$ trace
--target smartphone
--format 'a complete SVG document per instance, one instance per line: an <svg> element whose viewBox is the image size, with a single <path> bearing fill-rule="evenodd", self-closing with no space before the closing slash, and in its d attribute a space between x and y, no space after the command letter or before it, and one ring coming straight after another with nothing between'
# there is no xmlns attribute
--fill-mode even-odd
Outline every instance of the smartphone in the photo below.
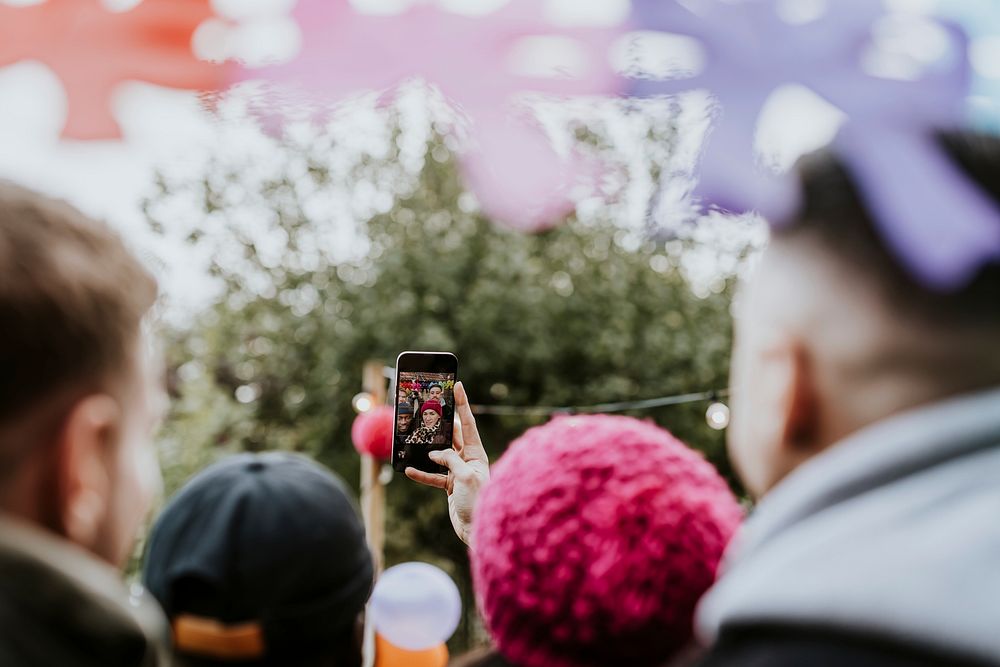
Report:
<svg viewBox="0 0 1000 667"><path fill-rule="evenodd" d="M451 448L455 415L454 389L458 370L458 361L456 355L445 352L421 352L405 351L397 357L394 390L395 416L392 453L393 468L402 474L408 466L430 473L448 472L446 468L431 461L428 455L430 451Z"/></svg>

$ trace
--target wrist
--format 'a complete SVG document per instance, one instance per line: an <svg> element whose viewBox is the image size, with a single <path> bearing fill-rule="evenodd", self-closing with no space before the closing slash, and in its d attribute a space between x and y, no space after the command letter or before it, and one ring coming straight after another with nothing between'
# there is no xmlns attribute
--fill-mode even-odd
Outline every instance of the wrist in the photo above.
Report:
<svg viewBox="0 0 1000 667"><path fill-rule="evenodd" d="M470 551L474 551L472 536L472 532L470 527L465 527L459 535L459 537L466 545Z"/></svg>

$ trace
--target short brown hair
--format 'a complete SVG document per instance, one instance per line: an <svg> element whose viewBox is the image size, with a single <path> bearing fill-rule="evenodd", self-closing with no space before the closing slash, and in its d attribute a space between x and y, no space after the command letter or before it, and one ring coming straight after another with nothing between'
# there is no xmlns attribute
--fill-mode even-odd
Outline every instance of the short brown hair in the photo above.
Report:
<svg viewBox="0 0 1000 667"><path fill-rule="evenodd" d="M0 377L0 477L8 471L18 450L33 443L4 443L3 432L56 396L73 401L91 391L102 390L131 367L142 320L157 298L156 282L127 249L120 238L105 225L87 217L72 206L0 180Z"/></svg>

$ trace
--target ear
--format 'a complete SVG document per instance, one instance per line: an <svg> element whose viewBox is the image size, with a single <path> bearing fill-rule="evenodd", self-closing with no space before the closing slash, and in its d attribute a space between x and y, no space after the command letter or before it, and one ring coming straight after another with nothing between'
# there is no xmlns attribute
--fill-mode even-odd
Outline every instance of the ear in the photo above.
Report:
<svg viewBox="0 0 1000 667"><path fill-rule="evenodd" d="M61 434L58 450L59 454L56 466L60 518L65 535L68 539L93 552L109 510L113 477L110 468L112 460L110 451L120 432L121 411L117 401L106 395L91 395L78 402L68 416Z"/></svg>
<svg viewBox="0 0 1000 667"><path fill-rule="evenodd" d="M811 454L815 446L819 425L818 403L808 353L800 342L792 342L786 347L787 379L786 390L783 402L782 442L784 447L794 454L805 455Z"/></svg>

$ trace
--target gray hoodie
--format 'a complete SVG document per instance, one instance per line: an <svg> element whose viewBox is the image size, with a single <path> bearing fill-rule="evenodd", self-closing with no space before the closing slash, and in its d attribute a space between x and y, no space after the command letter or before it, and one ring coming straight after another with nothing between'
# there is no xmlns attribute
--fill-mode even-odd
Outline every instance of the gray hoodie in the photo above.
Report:
<svg viewBox="0 0 1000 667"><path fill-rule="evenodd" d="M1000 388L900 414L863 430L803 465L778 485L760 504L728 552L720 581L703 599L697 614L697 634L710 645L725 627L756 624L799 625L860 633L1000 664Z"/></svg>

